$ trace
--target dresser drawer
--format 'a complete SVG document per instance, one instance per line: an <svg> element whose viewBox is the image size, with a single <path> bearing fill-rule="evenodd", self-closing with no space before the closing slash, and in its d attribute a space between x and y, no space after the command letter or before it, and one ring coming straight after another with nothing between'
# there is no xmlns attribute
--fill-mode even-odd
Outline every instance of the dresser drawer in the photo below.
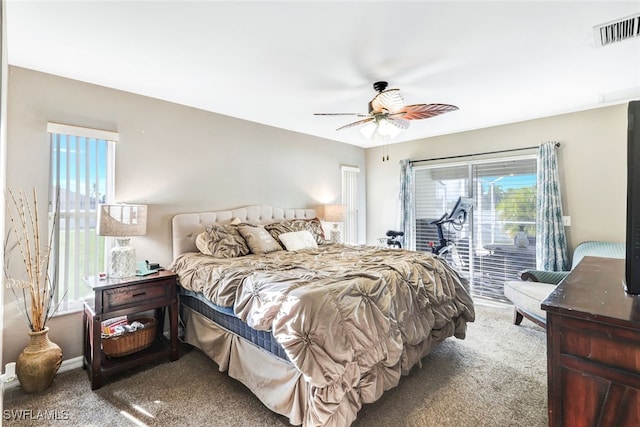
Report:
<svg viewBox="0 0 640 427"><path fill-rule="evenodd" d="M131 306L135 306L170 300L174 296L175 288L175 279L167 279L151 282L119 287L111 289L106 289L102 291L103 312L113 311Z"/></svg>

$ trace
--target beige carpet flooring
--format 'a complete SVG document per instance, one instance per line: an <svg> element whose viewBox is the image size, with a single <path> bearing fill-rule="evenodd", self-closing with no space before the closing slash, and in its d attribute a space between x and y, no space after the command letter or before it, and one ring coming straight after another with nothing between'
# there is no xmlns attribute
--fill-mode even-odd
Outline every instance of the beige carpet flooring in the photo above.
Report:
<svg viewBox="0 0 640 427"><path fill-rule="evenodd" d="M436 427L481 426L517 426L530 427L547 425L546 338L543 329L525 320L521 326L511 324L511 307L486 305L480 299L477 303L477 321L469 325L466 340L449 339L423 360L422 367L415 367L408 376L403 378L398 387L388 391L377 402L363 406L353 426L432 426ZM2 426L262 426L288 426L288 420L270 411L239 382L218 371L217 365L196 349L184 345L180 360L172 363L160 363L113 377L101 389L91 391L86 371L78 369L58 374L52 386L44 392L28 395L18 387L4 391ZM31 420L12 420L10 413L31 410ZM40 410L66 419L50 420L36 419Z"/></svg>

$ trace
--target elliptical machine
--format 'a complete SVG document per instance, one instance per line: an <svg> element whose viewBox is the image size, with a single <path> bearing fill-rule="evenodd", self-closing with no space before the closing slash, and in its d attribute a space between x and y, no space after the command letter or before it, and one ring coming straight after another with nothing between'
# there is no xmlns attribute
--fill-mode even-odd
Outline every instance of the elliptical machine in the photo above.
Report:
<svg viewBox="0 0 640 427"><path fill-rule="evenodd" d="M459 197L455 205L450 214L445 213L442 217L429 223L436 226L439 241L437 245L431 245L432 253L445 257L445 255L450 254L452 261L462 267L463 263L460 257L457 253L456 247L454 242L446 238L442 228L444 224L448 224L456 230L460 231L466 222L470 211L473 207L473 199L466 197Z"/></svg>

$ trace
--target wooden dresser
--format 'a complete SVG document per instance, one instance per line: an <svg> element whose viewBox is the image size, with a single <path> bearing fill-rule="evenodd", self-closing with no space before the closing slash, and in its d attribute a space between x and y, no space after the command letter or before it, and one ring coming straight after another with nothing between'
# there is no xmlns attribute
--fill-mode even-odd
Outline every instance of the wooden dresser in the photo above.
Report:
<svg viewBox="0 0 640 427"><path fill-rule="evenodd" d="M624 260L607 258L585 257L563 282L542 302L542 308L547 311L548 399L549 426L640 426L640 297L626 294L623 287L624 269Z"/></svg>

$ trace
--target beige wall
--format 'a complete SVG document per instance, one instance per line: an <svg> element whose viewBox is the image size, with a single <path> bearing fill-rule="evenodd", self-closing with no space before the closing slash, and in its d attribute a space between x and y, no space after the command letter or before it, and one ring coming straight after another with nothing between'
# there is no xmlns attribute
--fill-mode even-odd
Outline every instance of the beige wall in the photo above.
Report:
<svg viewBox="0 0 640 427"><path fill-rule="evenodd" d="M170 217L179 212L222 209L257 203L288 207L310 207L340 199L340 164L352 165L361 167L360 210L361 237L364 233L366 200L367 242L372 244L388 229L397 227L399 160L430 158L532 146L550 140L562 142L559 154L565 214L572 217L572 226L567 229L570 247L588 238L624 241L626 186L626 105L622 105L405 143L390 145L390 162L381 162L381 148L365 149L265 126L149 98L14 67L10 70L8 94L7 184L13 188L29 188L35 185L43 196L48 186L49 152L46 125L47 121L118 131L121 138L116 150L116 196L118 201L145 203L149 205L149 233L132 241L140 257L168 265L171 259L170 238ZM26 325L12 303L12 296L6 295L4 308L3 363L14 360L26 343ZM66 359L81 355L81 315L77 313L52 319L50 338L62 346Z"/></svg>
<svg viewBox="0 0 640 427"><path fill-rule="evenodd" d="M367 149L367 242L372 243L387 230L398 226L398 216L399 160L404 159L427 159L536 146L545 141L557 141L561 143L558 153L559 165L563 196L563 214L571 216L571 226L565 228L570 249L583 241L592 239L625 242L626 196L626 164L627 104L623 104L569 114L409 142L390 145L391 162L381 162L381 148ZM412 124L428 126L427 122Z"/></svg>
<svg viewBox="0 0 640 427"><path fill-rule="evenodd" d="M49 165L49 145L46 131L47 121L120 132L120 140L116 149L116 201L149 204L148 235L132 239L139 258L158 262L166 266L171 262L170 219L175 213L234 208L249 204L263 204L282 207L311 207L340 200L341 184L341 165L360 166L360 235L364 242L365 194L365 154L362 148L287 131L132 94L15 67L10 67L8 108L7 185L13 188L29 188L36 186L42 199L47 196ZM26 324L12 303L13 296L5 295L3 362L13 361L27 343ZM51 322L51 339L62 347L65 359L81 356L81 314L56 317Z"/></svg>

